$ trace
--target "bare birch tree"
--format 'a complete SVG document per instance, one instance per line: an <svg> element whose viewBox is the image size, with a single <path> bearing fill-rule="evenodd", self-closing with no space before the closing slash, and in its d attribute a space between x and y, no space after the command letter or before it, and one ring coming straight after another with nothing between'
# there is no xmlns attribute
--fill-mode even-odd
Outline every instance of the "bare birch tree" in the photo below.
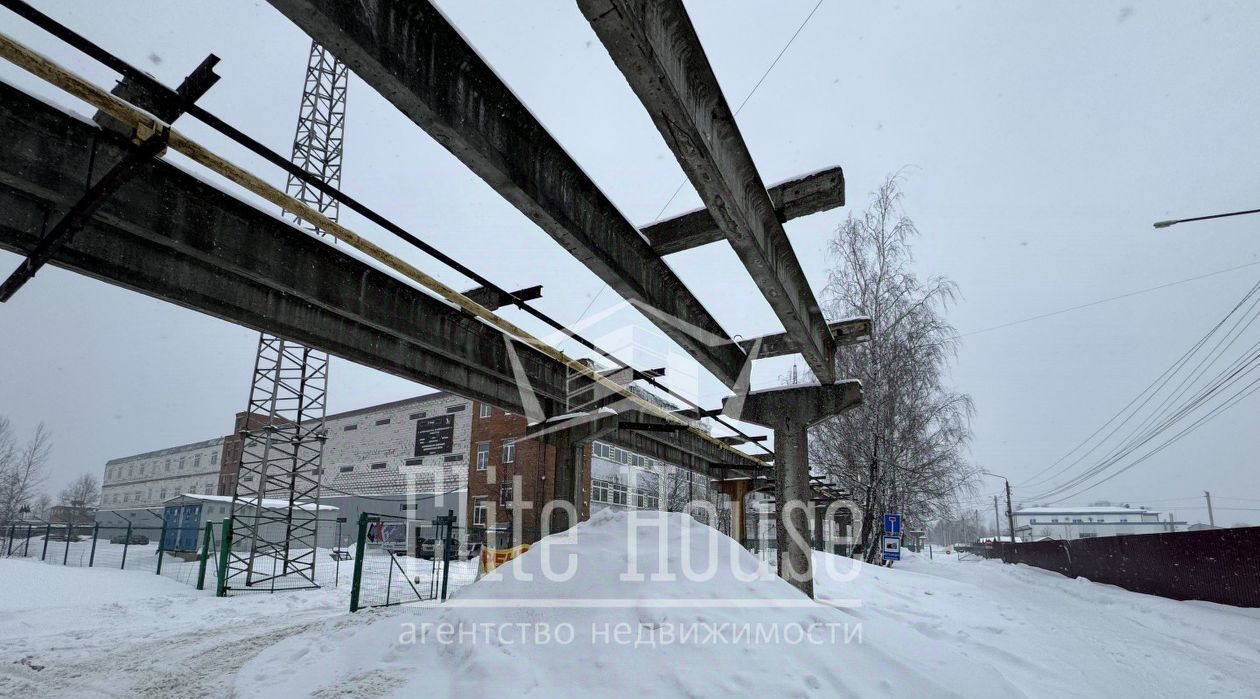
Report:
<svg viewBox="0 0 1260 699"><path fill-rule="evenodd" d="M86 507L95 507L100 499L100 485L95 476L88 474L83 474L60 492L58 499L60 505L80 505Z"/></svg>
<svg viewBox="0 0 1260 699"><path fill-rule="evenodd" d="M0 521L10 521L16 519L19 511L24 505L30 505L45 477L45 470L52 448L51 435L41 423L37 427L31 438L20 446L9 419L0 415Z"/></svg>
<svg viewBox="0 0 1260 699"><path fill-rule="evenodd" d="M875 194L866 212L852 215L837 229L829 248L835 263L823 295L830 317L870 316L874 327L871 342L843 348L837 353L838 377L861 379L865 395L862 405L821 424L812 432L811 462L850 490L864 511L860 543L868 561L875 560L878 550L877 513L898 510L910 525L950 516L957 493L973 489L978 470L966 462L964 451L970 437L969 420L974 408L969 396L951 390L943 381L957 342L956 332L943 316L956 296L956 286L943 276L920 280L911 269L911 242L919 232L902 210L897 176L889 176Z"/></svg>

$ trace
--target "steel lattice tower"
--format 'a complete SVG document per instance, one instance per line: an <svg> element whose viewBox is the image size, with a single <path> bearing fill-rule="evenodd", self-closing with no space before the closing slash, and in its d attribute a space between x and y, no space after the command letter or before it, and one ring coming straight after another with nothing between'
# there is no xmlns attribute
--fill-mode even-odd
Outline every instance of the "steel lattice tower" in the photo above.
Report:
<svg viewBox="0 0 1260 699"><path fill-rule="evenodd" d="M243 436L241 461L232 500L232 538L224 591L243 582L244 588L291 589L317 586L314 575L318 522L318 506L325 429L326 395L329 359L327 353L262 332L259 341ZM348 75L347 68L317 43L311 45L291 161L335 187L340 184ZM287 185L287 193L336 221L339 213L339 203L290 175ZM287 217L304 229L319 233L315 227L285 212Z"/></svg>

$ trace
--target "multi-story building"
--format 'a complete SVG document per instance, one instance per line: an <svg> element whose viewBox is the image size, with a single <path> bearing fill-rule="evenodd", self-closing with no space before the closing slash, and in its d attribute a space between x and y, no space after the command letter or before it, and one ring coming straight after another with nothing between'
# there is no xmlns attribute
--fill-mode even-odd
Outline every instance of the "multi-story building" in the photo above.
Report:
<svg viewBox="0 0 1260 699"><path fill-rule="evenodd" d="M142 508L160 508L165 499L186 493L211 494L216 493L224 437L109 460L105 465L99 509L103 511Z"/></svg>
<svg viewBox="0 0 1260 699"><path fill-rule="evenodd" d="M320 472L322 504L333 505L344 524L354 523L360 512L391 514L423 521L452 510L478 539L486 529L532 541L548 528L542 520L542 507L555 496L556 449L544 440L531 438L525 417L446 393L436 393L326 416L327 435ZM231 496L241 464L242 429L258 429L261 417L239 413L236 417L233 435L107 462L101 511L132 510L160 512L164 502L185 494ZM681 511L692 501L710 501L720 509L722 499L705 474L690 471L597 440L584 448L581 460L579 518L589 517L592 507ZM703 517L705 506L693 513Z"/></svg>
<svg viewBox="0 0 1260 699"><path fill-rule="evenodd" d="M1025 507L1013 512L1017 537L1023 540L1035 540L1045 538L1067 540L1098 537L1158 533L1177 531L1178 526L1185 526L1186 522L1161 519L1161 513L1143 508L1124 506L1058 507Z"/></svg>

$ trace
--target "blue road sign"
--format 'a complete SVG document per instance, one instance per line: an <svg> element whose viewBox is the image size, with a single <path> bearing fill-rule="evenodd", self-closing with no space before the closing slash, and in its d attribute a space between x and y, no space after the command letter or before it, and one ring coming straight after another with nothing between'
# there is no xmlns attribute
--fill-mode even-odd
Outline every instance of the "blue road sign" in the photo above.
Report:
<svg viewBox="0 0 1260 699"><path fill-rule="evenodd" d="M899 561L901 558L901 537L897 535L885 535L883 539L881 555L884 560L890 560Z"/></svg>
<svg viewBox="0 0 1260 699"><path fill-rule="evenodd" d="M885 513L883 516L884 528L884 532L888 534L900 534L902 530L902 524L900 514Z"/></svg>

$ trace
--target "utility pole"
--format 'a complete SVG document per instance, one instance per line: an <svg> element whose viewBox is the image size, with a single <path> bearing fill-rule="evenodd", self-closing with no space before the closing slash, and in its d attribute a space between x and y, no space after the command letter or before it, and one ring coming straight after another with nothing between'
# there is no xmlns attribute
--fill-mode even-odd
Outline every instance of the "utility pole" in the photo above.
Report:
<svg viewBox="0 0 1260 699"><path fill-rule="evenodd" d="M998 498L995 494L994 499L995 530L995 538L1000 541L1000 520L998 512Z"/></svg>
<svg viewBox="0 0 1260 699"><path fill-rule="evenodd" d="M1204 492L1206 500L1209 517L1209 522L1210 526L1215 526L1214 520L1214 516L1211 501L1210 492L1205 490Z"/></svg>
<svg viewBox="0 0 1260 699"><path fill-rule="evenodd" d="M1011 490L1008 479L1005 483L1005 487L1007 504L1007 515L1011 538L1010 540L1012 544L1015 543L1015 539L1013 518L1013 514L1011 498Z"/></svg>

